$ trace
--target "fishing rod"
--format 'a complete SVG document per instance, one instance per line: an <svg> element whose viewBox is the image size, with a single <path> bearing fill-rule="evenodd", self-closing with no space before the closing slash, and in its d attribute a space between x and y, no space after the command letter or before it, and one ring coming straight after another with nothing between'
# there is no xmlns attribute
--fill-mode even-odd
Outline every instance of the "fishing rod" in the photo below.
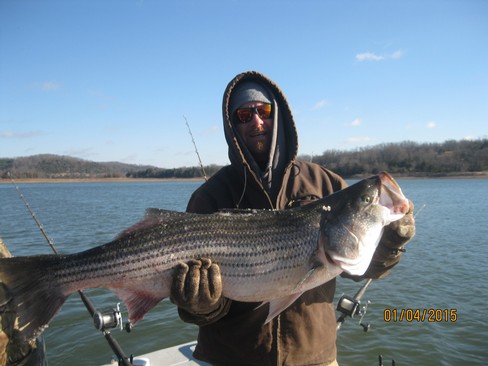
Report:
<svg viewBox="0 0 488 366"><path fill-rule="evenodd" d="M97 310L92 302L82 290L78 290L81 299L89 313L94 321L95 327L102 332L112 350L118 358L119 365L128 366L132 366L132 356L128 359L117 341L113 338L108 328L113 328L117 327L123 322L120 313L119 306L111 313L103 314ZM7 174L24 204L51 248L55 255L59 255L54 243L48 235L40 221L12 176L9 171ZM127 325L125 330L130 331L129 327Z"/></svg>
<svg viewBox="0 0 488 366"><path fill-rule="evenodd" d="M192 142L194 146L195 152L197 155L199 161L201 172L201 174L205 180L206 182L208 179L203 164L201 160L200 155L195 142L189 123L185 115L183 115L184 120L189 132Z"/></svg>
<svg viewBox="0 0 488 366"><path fill-rule="evenodd" d="M348 316L352 318L356 315L361 315L359 322L365 332L369 330L371 324L365 324L361 322L367 310L367 306L368 302L365 306L361 307L361 300L366 290L373 280L374 279L369 278L361 287L357 292L352 299L350 296L344 295L339 299L337 306L337 310L341 312L341 314L337 320L337 325L336 330L338 331L342 325L345 321Z"/></svg>
<svg viewBox="0 0 488 366"><path fill-rule="evenodd" d="M341 312L341 316L337 320L337 325L336 329L338 332L345 320L348 316L352 318L356 315L362 315L359 321L359 325L363 328L364 332L368 331L370 327L369 323L364 324L362 320L366 313L368 301L365 306L361 307L361 300L364 295L366 290L373 280L372 278L368 278L366 281L352 298L346 295L343 295L338 302L337 310ZM379 354L378 361L378 366L384 366L383 361L383 356ZM392 360L392 366L395 366L395 360Z"/></svg>

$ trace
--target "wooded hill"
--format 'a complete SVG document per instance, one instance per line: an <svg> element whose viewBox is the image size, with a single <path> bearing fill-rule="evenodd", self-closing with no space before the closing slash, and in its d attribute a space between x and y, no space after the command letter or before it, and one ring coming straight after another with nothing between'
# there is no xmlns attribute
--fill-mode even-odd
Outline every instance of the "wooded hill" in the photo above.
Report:
<svg viewBox="0 0 488 366"><path fill-rule="evenodd" d="M118 178L125 177L129 171L146 169L150 166L145 166L115 162L104 162L104 163L89 161L72 157L46 154L25 157L11 158L0 158L0 178L7 178L10 171L12 177L19 179L58 179L109 178Z"/></svg>
<svg viewBox="0 0 488 366"><path fill-rule="evenodd" d="M436 176L465 175L482 172L488 173L488 139L480 139L476 140L463 140L459 141L451 140L440 143L423 143L407 142L383 144L351 151L328 150L319 156L302 156L302 160L311 160L330 169L344 177L362 176L369 174L375 174L381 171L386 171L396 175L419 176Z"/></svg>
<svg viewBox="0 0 488 366"><path fill-rule="evenodd" d="M467 175L483 172L488 174L488 139L449 141L441 143L423 143L407 142L382 144L370 147L347 151L335 150L327 150L321 155L313 156L299 156L303 160L312 161L328 168L346 178L364 176L377 173L381 171L387 171L395 175L418 176L434 176ZM185 167L168 169L146 166L127 164L115 162L99 163L66 156L50 155L36 155L27 157L11 158L0 158L0 178L8 178L8 171L17 179L41 178L39 179L69 178L198 178L202 176L200 167ZM207 176L214 174L220 167L216 165L205 166Z"/></svg>
<svg viewBox="0 0 488 366"><path fill-rule="evenodd" d="M411 176L435 176L468 175L483 172L488 174L488 139L475 140L447 141L443 143L423 143L407 142L383 144L351 151L327 150L320 156L300 156L300 160L312 161L332 170L345 178L372 175L384 170L396 175ZM185 177L201 177L200 168L193 167L191 168L164 169L153 168L130 172L128 176L142 178L165 178L174 176ZM204 167L209 177L220 168L215 166Z"/></svg>

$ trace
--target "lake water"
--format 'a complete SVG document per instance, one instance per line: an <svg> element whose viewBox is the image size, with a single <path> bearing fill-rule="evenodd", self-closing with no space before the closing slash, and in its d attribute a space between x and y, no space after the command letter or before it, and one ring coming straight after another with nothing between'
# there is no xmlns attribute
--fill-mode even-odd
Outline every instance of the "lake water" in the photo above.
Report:
<svg viewBox="0 0 488 366"><path fill-rule="evenodd" d="M378 365L378 355L382 354L386 366L394 359L397 365L488 365L488 287L486 263L488 258L488 180L423 179L419 180L398 180L405 194L416 204L417 235L407 247L407 252L400 263L388 278L372 282L362 301L369 300L368 311L362 322L371 324L369 332L363 331L356 318L346 320L338 336L338 360L341 365ZM23 184L19 186L27 200L60 252L71 253L108 242L118 233L141 218L146 208L156 207L183 211L191 194L202 182L133 182L127 183L99 183ZM74 294L68 300L44 334L50 365L97 365L110 362L112 352L102 335L96 330L78 295ZM130 334L116 330L111 332L127 354L140 354L194 340L197 332L196 327L179 321L175 306L165 299L139 323ZM50 249L19 197L13 184L0 184L0 235L14 255L50 253ZM87 294L99 309L113 308L119 300L107 290L86 290ZM336 299L344 293L353 296L361 284L339 279ZM418 317L425 310L427 315L424 321Z"/></svg>

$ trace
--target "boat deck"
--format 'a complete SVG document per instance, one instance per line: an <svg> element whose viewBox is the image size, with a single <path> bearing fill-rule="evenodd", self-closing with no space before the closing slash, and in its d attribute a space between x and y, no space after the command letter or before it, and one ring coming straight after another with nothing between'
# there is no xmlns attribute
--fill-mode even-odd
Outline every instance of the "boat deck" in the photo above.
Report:
<svg viewBox="0 0 488 366"><path fill-rule="evenodd" d="M197 365L204 366L211 366L204 362L194 359L192 355L196 345L196 341L195 341L156 351L143 355L135 357L133 361L133 366L193 366ZM104 366L109 366L118 365L115 360L111 363Z"/></svg>

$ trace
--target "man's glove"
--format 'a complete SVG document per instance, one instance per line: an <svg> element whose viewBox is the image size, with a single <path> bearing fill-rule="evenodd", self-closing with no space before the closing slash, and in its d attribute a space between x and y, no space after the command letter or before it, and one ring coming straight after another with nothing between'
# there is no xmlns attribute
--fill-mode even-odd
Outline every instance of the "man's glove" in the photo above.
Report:
<svg viewBox="0 0 488 366"><path fill-rule="evenodd" d="M220 272L220 267L207 258L203 258L199 260L192 260L187 263L182 263L178 264L174 271L170 298L173 303L187 312L192 315L209 315L218 310L221 306L223 301L222 292L222 282Z"/></svg>
<svg viewBox="0 0 488 366"><path fill-rule="evenodd" d="M372 259L371 263L366 272L361 278L371 278L375 279L379 278L383 278L387 276L392 268L400 261L400 257L403 252L405 252L404 245L413 238L416 232L414 214L413 216L414 206L413 201L409 201L409 210L405 216L401 219L393 222L384 228L384 232Z"/></svg>
<svg viewBox="0 0 488 366"><path fill-rule="evenodd" d="M396 254L399 252L403 252L404 250L403 246L412 239L416 232L414 215L413 217L414 206L413 202L409 200L409 210L405 216L401 219L393 222L389 225L385 227L383 235L380 241L380 244L387 248L391 249L392 254Z"/></svg>

